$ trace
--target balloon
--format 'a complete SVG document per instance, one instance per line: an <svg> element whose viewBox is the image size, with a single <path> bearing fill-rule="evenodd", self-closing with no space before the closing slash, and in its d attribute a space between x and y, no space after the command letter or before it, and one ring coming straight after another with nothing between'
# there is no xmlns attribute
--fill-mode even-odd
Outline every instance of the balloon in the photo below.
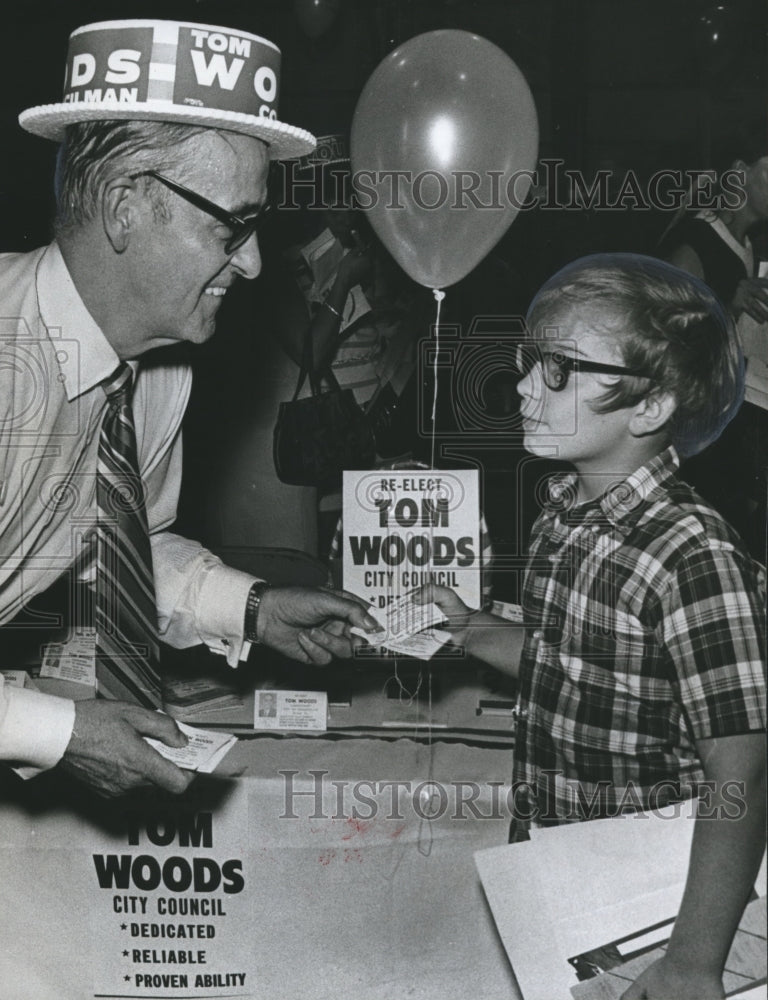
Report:
<svg viewBox="0 0 768 1000"><path fill-rule="evenodd" d="M337 16L341 5L341 0L294 0L294 12L298 22L305 33L310 38L319 38L330 28Z"/></svg>
<svg viewBox="0 0 768 1000"><path fill-rule="evenodd" d="M351 159L356 193L379 238L405 271L419 283L433 289L444 288L460 280L480 262L512 223L529 189L538 149L538 124L532 95L519 69L499 47L474 34L456 30L440 30L416 36L396 49L382 61L366 84L355 109L351 135Z"/></svg>

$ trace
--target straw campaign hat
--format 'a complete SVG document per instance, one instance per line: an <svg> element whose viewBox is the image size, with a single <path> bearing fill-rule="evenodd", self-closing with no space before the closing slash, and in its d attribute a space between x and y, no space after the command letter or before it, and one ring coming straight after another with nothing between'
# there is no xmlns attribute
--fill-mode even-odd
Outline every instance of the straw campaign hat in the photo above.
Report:
<svg viewBox="0 0 768 1000"><path fill-rule="evenodd" d="M296 165L295 173L302 176L313 173L320 169L333 166L350 166L349 142L346 134L339 132L327 135L319 135L316 139L316 146L313 151L299 159Z"/></svg>
<svg viewBox="0 0 768 1000"><path fill-rule="evenodd" d="M306 130L277 120L281 51L271 42L256 35L235 29L185 22L142 19L100 22L79 27L70 35L62 103L32 107L19 115L20 126L33 134L61 142L67 125L83 122L132 119L169 121L224 129L256 137L268 143L270 159L286 159L307 155L315 149L315 137Z"/></svg>

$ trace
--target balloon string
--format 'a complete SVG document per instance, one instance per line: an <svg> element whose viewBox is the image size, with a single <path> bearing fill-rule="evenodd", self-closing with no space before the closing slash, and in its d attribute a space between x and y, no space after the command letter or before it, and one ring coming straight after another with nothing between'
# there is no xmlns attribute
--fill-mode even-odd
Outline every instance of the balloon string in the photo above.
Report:
<svg viewBox="0 0 768 1000"><path fill-rule="evenodd" d="M431 451L431 468L435 469L436 431L436 422L438 391L438 366L441 307L446 292L438 289L432 289L436 304L435 336L433 369L433 385ZM428 726L427 735L427 741L429 760L429 768L428 782L432 786L433 779L434 751L432 733L432 678L430 666L427 664L428 688L427 721ZM431 853L433 844L433 835L431 823L432 816L425 817L422 811L417 838L417 847L420 854L425 857L429 857Z"/></svg>
<svg viewBox="0 0 768 1000"><path fill-rule="evenodd" d="M438 289L432 289L436 304L435 336L433 369L433 397L431 418L432 422L431 443L431 468L435 469L436 429L436 418L438 391L438 366L440 322L442 301L445 297L445 292ZM425 817L422 812L417 838L417 848L420 854L426 857L430 856L433 844L433 836L431 822L427 822L425 827L425 820L432 820L431 816ZM427 716L428 728L427 742L429 758L429 784L431 785L433 777L434 750L432 738L432 679L430 667L427 665L428 685L428 695Z"/></svg>
<svg viewBox="0 0 768 1000"><path fill-rule="evenodd" d="M445 292L438 289L432 289L436 304L435 338L433 368L433 397L431 419L432 426L431 439L431 460L430 465L433 470L435 467L436 431L436 419L438 388L438 366L439 344L439 336L441 309L442 302L445 297Z"/></svg>

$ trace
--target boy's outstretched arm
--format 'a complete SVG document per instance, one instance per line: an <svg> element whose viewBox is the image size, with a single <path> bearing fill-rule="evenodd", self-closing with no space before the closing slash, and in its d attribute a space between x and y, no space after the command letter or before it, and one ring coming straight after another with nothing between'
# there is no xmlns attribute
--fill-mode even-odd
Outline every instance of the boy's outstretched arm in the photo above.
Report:
<svg viewBox="0 0 768 1000"><path fill-rule="evenodd" d="M456 644L464 647L469 654L514 677L518 676L520 659L524 637L524 627L513 624L498 616L479 610L473 611L449 588L433 584L426 584L412 595L414 602L421 604L434 602L445 615L446 624L440 626L451 633Z"/></svg>
<svg viewBox="0 0 768 1000"><path fill-rule="evenodd" d="M686 885L680 909L665 956L650 966L622 995L621 1000L708 1000L725 997L722 981L723 969L738 925L757 875L766 843L765 819L766 793L765 733L749 733L744 735L698 740L697 747L707 781L714 783L714 793L699 800Z"/></svg>

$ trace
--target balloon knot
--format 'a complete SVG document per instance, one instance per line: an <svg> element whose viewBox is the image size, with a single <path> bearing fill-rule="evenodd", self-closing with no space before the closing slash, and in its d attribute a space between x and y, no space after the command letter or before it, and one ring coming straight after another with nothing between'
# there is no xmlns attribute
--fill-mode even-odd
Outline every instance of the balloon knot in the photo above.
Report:
<svg viewBox="0 0 768 1000"><path fill-rule="evenodd" d="M438 289L432 289L433 296L437 302L441 302L445 297L445 291Z"/></svg>

